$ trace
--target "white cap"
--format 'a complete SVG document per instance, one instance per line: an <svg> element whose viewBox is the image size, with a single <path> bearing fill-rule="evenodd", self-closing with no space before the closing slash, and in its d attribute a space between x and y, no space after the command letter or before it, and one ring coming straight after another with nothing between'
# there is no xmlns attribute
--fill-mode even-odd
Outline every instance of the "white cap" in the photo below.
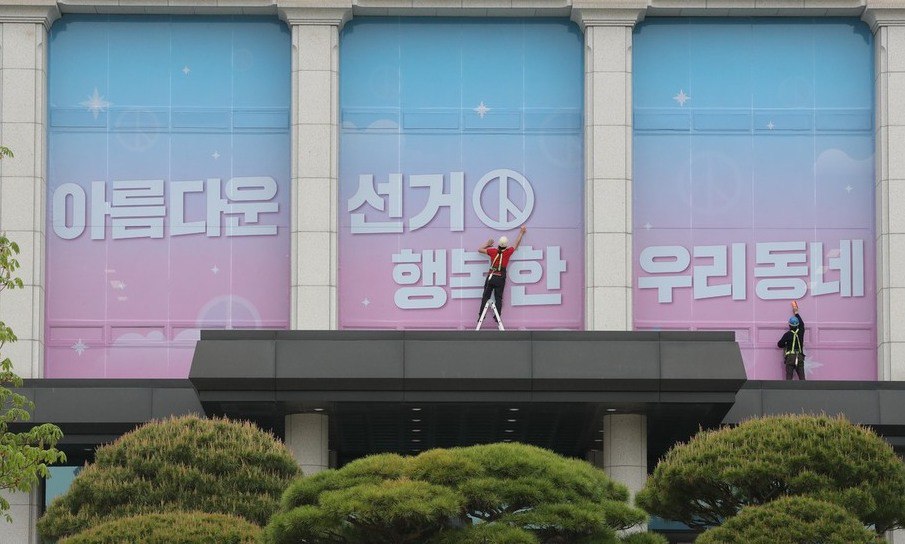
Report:
<svg viewBox="0 0 905 544"><path fill-rule="evenodd" d="M508 246L508 239L506 236L502 236L499 240L498 245L504 247Z"/></svg>

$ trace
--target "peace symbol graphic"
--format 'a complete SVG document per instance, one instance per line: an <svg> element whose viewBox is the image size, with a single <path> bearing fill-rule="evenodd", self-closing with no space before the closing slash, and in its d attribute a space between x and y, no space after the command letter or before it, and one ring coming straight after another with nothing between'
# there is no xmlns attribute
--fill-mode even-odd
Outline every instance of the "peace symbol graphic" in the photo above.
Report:
<svg viewBox="0 0 905 544"><path fill-rule="evenodd" d="M501 231L510 230L524 223L529 217L533 209L535 199L533 189L529 182L521 173L508 169L496 169L484 175L478 183L473 192L473 208L482 222L489 227ZM498 184L498 208L495 219L490 217L482 207L482 193L489 184L495 180ZM525 193L525 209L519 209L517 205L509 199L509 188L510 180L517 182ZM508 219L511 213L513 219Z"/></svg>
<svg viewBox="0 0 905 544"><path fill-rule="evenodd" d="M120 113L115 124L117 130L116 135L117 139L124 148L133 151L144 151L154 146L159 136L158 130L162 125L155 112L143 110L128 110Z"/></svg>

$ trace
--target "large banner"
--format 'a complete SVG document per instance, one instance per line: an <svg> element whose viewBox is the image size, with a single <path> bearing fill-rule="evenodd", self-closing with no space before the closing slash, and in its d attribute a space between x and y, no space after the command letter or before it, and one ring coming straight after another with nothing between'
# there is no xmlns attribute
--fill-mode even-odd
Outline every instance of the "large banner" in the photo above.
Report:
<svg viewBox="0 0 905 544"><path fill-rule="evenodd" d="M787 327L791 301L798 300L806 326L807 378L870 380L877 379L874 216L873 57L870 29L859 20L831 19L760 20L658 19L639 24L634 36L634 313L636 330L735 330L750 380L783 378L782 355L776 344Z"/></svg>
<svg viewBox="0 0 905 544"><path fill-rule="evenodd" d="M289 172L290 36L284 25L277 20L249 18L66 17L52 27L49 49L49 141L47 219L46 377L187 377L200 328L287 328L289 315Z"/></svg>
<svg viewBox="0 0 905 544"><path fill-rule="evenodd" d="M582 37L576 25L560 20L516 20L357 18L344 28L340 44L341 104L339 279L340 323L343 328L474 328L489 259L477 251L488 239L506 236L514 243L521 225L528 231L509 265L503 317L507 328L583 328L584 271L582 121L583 73Z"/></svg>

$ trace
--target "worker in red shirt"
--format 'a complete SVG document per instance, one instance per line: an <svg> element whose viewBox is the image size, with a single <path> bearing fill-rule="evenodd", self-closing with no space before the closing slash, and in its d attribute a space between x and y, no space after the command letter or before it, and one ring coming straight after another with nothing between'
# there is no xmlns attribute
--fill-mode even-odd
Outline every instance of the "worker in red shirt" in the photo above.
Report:
<svg viewBox="0 0 905 544"><path fill-rule="evenodd" d="M494 238L489 239L478 251L487 255L491 259L491 264L485 284L481 304L478 311L479 318L492 293L493 293L498 314L502 312L502 302L506 279L506 268L513 253L517 250L526 231L526 226L522 225L513 247L508 246L508 237L501 237L496 248L491 247L494 243Z"/></svg>

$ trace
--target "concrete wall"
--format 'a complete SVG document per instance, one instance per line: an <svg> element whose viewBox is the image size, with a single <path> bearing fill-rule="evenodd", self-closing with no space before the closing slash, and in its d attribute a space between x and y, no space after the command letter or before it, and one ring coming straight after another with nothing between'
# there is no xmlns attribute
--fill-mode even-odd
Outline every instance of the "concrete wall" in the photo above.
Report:
<svg viewBox="0 0 905 544"><path fill-rule="evenodd" d="M905 0L778 0L764 3L759 0L438 0L427 2L393 0L0 0L0 143L14 149L17 157L0 161L0 227L23 248L21 274L27 288L0 294L0 317L13 327L21 340L3 351L13 359L17 374L38 379L43 375L46 107L46 32L61 13L251 14L279 16L292 28L292 180L293 186L291 323L294 328L329 329L337 328L338 112L338 36L344 22L356 15L491 16L571 16L585 32L586 60L585 172L586 184L586 327L591 330L630 330L632 326L632 100L632 27L645 16L862 16L876 34L876 144L878 348L879 374L883 380L905 380L905 276L895 273L905 267L905 215L896 211L905 208L905 48ZM32 536L16 537L16 542L31 542ZM31 534L17 528L11 534Z"/></svg>

